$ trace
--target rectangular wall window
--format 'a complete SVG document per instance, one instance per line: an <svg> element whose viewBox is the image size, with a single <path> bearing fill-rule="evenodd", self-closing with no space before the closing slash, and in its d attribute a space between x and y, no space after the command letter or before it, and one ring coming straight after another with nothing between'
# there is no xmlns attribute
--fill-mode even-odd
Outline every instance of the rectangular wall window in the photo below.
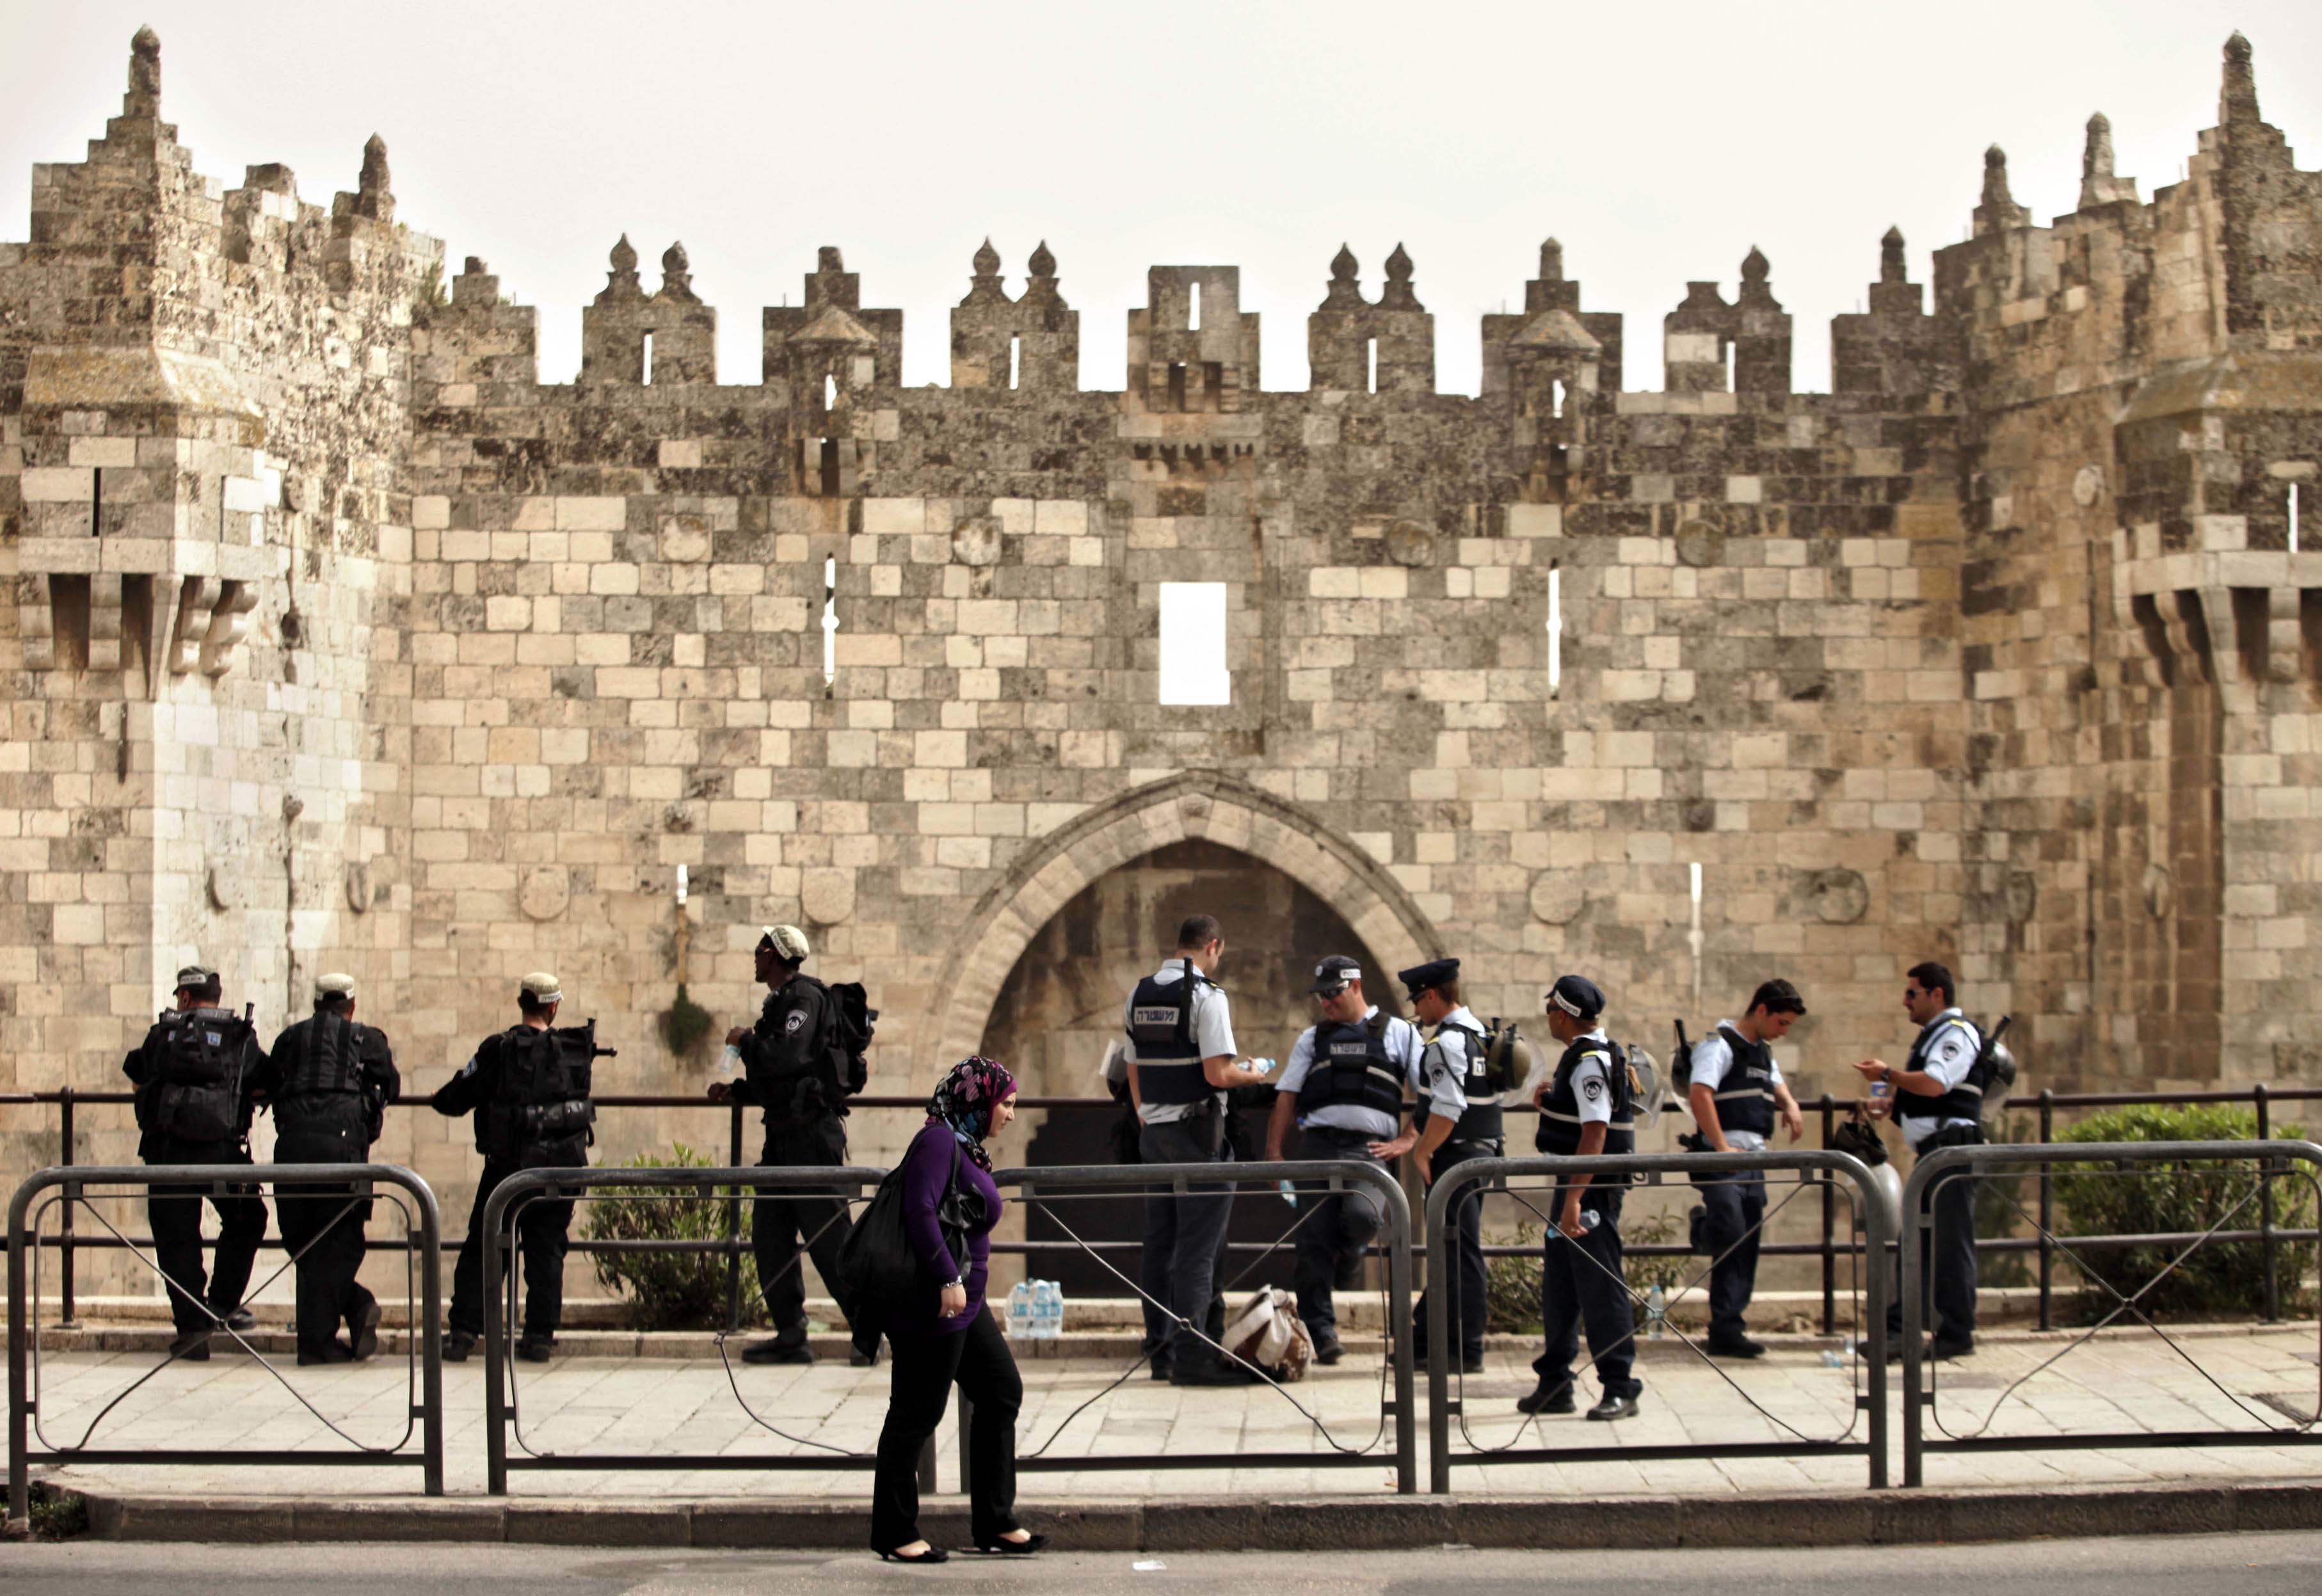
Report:
<svg viewBox="0 0 2322 1596"><path fill-rule="evenodd" d="M1159 585L1159 702L1175 705L1226 705L1231 703L1231 679L1227 660L1227 585L1220 582L1165 582Z"/></svg>

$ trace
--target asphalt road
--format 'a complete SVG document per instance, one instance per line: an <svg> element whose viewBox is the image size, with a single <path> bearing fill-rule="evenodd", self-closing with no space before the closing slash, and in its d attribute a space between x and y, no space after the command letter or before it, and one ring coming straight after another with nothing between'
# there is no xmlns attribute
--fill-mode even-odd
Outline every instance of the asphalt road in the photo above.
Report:
<svg viewBox="0 0 2322 1596"><path fill-rule="evenodd" d="M2196 1591L2206 1596L2308 1595L2322 1588L2322 1532L2253 1536L2043 1541L1959 1547L1847 1548L1831 1550L1522 1553L1458 1548L1367 1554L1066 1554L1019 1561L964 1555L940 1569L896 1569L862 1555L629 1551L496 1546L212 1546L99 1542L0 1546L0 1585L12 1596L182 1596L188 1591L230 1591L240 1596L327 1591L334 1596L498 1593L556 1580L558 1596L652 1596L677 1592L763 1592L772 1581L811 1580L817 1591L845 1593L943 1589L1042 1592L1226 1591L1254 1595L1291 1591L1377 1592L1379 1596L1509 1596L1550 1583L1561 1591L1639 1596L1696 1596L1723 1588L1800 1596L1852 1596L1884 1588L1934 1589L1930 1581L1960 1582L1978 1596L2148 1596Z"/></svg>

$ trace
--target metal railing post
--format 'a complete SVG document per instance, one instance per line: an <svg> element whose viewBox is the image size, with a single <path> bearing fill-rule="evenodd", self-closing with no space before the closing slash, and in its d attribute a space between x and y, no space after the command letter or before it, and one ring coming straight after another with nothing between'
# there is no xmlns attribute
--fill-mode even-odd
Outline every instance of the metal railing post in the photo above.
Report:
<svg viewBox="0 0 2322 1596"><path fill-rule="evenodd" d="M1449 1213L1468 1183L1459 1180L1461 1166L1454 1165L1436 1180L1422 1210L1423 1234L1430 1284L1427 1299L1430 1481L1430 1491L1440 1495L1450 1492L1449 1380L1449 1304L1458 1289L1455 1263L1448 1272L1436 1263L1450 1251Z"/></svg>
<svg viewBox="0 0 2322 1596"><path fill-rule="evenodd" d="M1824 1181L1821 1196L1822 1333L1826 1336L1835 1334L1835 1295L1836 1281L1834 1228L1835 1217L1834 1189ZM1819 1099L1823 1148L1830 1148L1834 1133L1835 1103L1833 1095L1825 1091Z"/></svg>
<svg viewBox="0 0 2322 1596"><path fill-rule="evenodd" d="M504 1295L506 1288L500 1277L501 1257L499 1230L509 1211L510 1187L525 1179L527 1171L505 1179L488 1195L480 1191L475 1200L485 1202L485 1214L480 1226L484 1327L482 1345L485 1360L487 1471L487 1494L506 1495L507 1489L507 1454L505 1352Z"/></svg>
<svg viewBox="0 0 2322 1596"><path fill-rule="evenodd" d="M742 1202L738 1190L729 1202L727 1221L727 1236L728 1246L726 1328L729 1334L740 1330L742 1321L740 1227ZM744 1105L729 1099L729 1164L737 1168L743 1164Z"/></svg>
<svg viewBox="0 0 2322 1596"><path fill-rule="evenodd" d="M1392 1197L1387 1205L1391 1223L1388 1263L1390 1321L1386 1328L1386 1351L1394 1370L1397 1490L1400 1494L1414 1494L1417 1485L1415 1392L1411 1316L1412 1255L1409 1203L1403 1188L1382 1168L1378 1175L1383 1194ZM1445 1271L1430 1270L1431 1282L1440 1281L1430 1294L1431 1313L1438 1302L1448 1304L1457 1275L1456 1266ZM1448 1336L1436 1336L1431 1325L1431 1357L1440 1357Z"/></svg>
<svg viewBox="0 0 2322 1596"><path fill-rule="evenodd" d="M421 1266L421 1339L423 1486L426 1495L441 1497L443 1493L443 1309L442 1294L443 1252L440 1207L431 1188L415 1174L408 1188L420 1208L421 1243L425 1254Z"/></svg>
<svg viewBox="0 0 2322 1596"><path fill-rule="evenodd" d="M32 1181L20 1185L9 1209L7 1242L8 1320L8 1490L7 1528L22 1533L29 1527L29 1436L28 1349L32 1306L26 1301L26 1225L30 1201L37 1188Z"/></svg>
<svg viewBox="0 0 2322 1596"><path fill-rule="evenodd" d="M78 1205L69 1193L60 1213L60 1308L59 1328L78 1328L76 1290L75 1210ZM75 1163L76 1126L75 1094L70 1085L61 1088L59 1095L59 1115L60 1165L70 1168Z"/></svg>
<svg viewBox="0 0 2322 1596"><path fill-rule="evenodd" d="M1923 1485L1923 1367L1924 1295L1921 1288L1921 1262L1931 1217L1930 1185L1923 1182L1922 1176L1943 1166L1936 1160L1961 1163L1966 1148L1943 1148L1915 1163L1900 1203L1900 1231L1894 1288L1899 1298L1903 1365L1904 1488L1914 1489Z"/></svg>
<svg viewBox="0 0 2322 1596"><path fill-rule="evenodd" d="M2052 1329L2052 1194L2049 1164L2042 1163L2038 1178L2038 1221L2041 1233L2038 1249L2038 1327L2044 1332ZM2040 1095L2038 1137L2043 1146L2053 1142L2053 1092L2044 1089Z"/></svg>
<svg viewBox="0 0 2322 1596"><path fill-rule="evenodd" d="M2277 1323L2281 1319L2278 1265L2278 1244L2274 1234L2276 1213L2270 1160L2259 1160L2262 1249L2263 1258L2264 1323ZM2253 1087L2256 1136L2261 1143L2271 1140L2269 1089L2262 1082Z"/></svg>

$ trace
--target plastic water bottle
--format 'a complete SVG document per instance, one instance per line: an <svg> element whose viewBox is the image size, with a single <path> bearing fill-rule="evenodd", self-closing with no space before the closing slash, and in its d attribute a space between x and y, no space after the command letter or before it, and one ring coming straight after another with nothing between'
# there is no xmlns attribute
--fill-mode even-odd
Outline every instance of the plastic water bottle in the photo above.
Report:
<svg viewBox="0 0 2322 1596"><path fill-rule="evenodd" d="M1298 1197L1294 1184L1289 1180L1283 1180L1277 1182L1277 1188L1279 1194L1285 1202L1294 1208L1298 1206Z"/></svg>
<svg viewBox="0 0 2322 1596"><path fill-rule="evenodd" d="M742 1058L736 1046L728 1042L722 1050L717 1063L717 1072L720 1081L730 1084L735 1079L742 1065Z"/></svg>
<svg viewBox="0 0 2322 1596"><path fill-rule="evenodd" d="M1019 1341L1030 1339L1034 1333L1033 1291L1031 1282L1019 1280L1010 1290L1007 1307L1007 1332L1009 1339Z"/></svg>
<svg viewBox="0 0 2322 1596"><path fill-rule="evenodd" d="M1657 1281L1650 1289L1646 1304L1646 1309L1650 1337L1658 1340L1664 1336L1666 1321L1666 1296L1663 1286Z"/></svg>
<svg viewBox="0 0 2322 1596"><path fill-rule="evenodd" d="M1063 1297L1059 1285L1055 1281L1043 1281L1036 1283L1033 1300L1037 1340L1055 1340L1060 1334L1064 1311Z"/></svg>

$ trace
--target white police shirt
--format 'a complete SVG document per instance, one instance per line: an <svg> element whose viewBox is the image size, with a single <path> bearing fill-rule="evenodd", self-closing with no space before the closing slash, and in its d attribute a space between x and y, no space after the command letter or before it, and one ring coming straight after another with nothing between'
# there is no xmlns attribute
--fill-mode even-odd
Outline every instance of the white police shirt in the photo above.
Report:
<svg viewBox="0 0 2322 1596"><path fill-rule="evenodd" d="M1230 1024L1229 999L1221 989L1205 980L1195 989L1192 1002L1192 1034L1201 1059L1236 1055L1236 1045ZM1202 1104L1157 1104L1147 1101L1138 1104L1140 1123L1150 1125L1176 1122L1205 1108ZM1167 961L1154 975L1156 982L1166 986L1183 980L1186 960L1181 957ZM1123 1038L1120 1058L1124 1068L1137 1061L1134 1040ZM1133 991L1130 1003L1124 1003L1123 1026L1129 1024Z"/></svg>
<svg viewBox="0 0 2322 1596"><path fill-rule="evenodd" d="M1570 1082L1582 1125L1592 1123L1611 1124L1614 1097L1605 1070L1612 1044L1601 1026L1575 1039L1578 1042L1596 1044L1594 1050L1585 1053L1574 1066Z"/></svg>
<svg viewBox="0 0 2322 1596"><path fill-rule="evenodd" d="M1398 1118L1358 1104L1336 1103L1297 1116L1299 1128L1329 1128L1369 1135L1380 1140L1391 1140L1400 1130ZM1384 1030L1382 1044L1388 1057L1399 1067L1412 1088L1424 1093L1420 1076L1424 1045L1415 1026L1406 1020L1391 1017ZM1313 1061L1316 1027L1310 1026L1298 1036L1276 1085L1279 1092L1296 1099ZM1367 1008L1364 1024L1379 1014L1376 1005Z"/></svg>
<svg viewBox="0 0 2322 1596"><path fill-rule="evenodd" d="M1919 1066L1947 1093L1965 1081L1978 1056L1979 1048L1968 1024L1953 1025L1947 1022L1965 1019L1962 1010L1951 1006L1929 1022L1929 1027L1940 1027ZM1898 1113L1897 1117L1908 1144L1915 1153L1937 1133L1956 1127L1979 1128L1979 1121L1975 1117L1959 1117L1903 1118ZM1898 1107L1909 1098L1897 1087L1888 1099Z"/></svg>
<svg viewBox="0 0 2322 1596"><path fill-rule="evenodd" d="M1707 1087L1714 1094L1733 1065L1732 1049L1721 1032L1715 1031L1693 1045L1691 1055L1691 1085ZM1767 1137L1754 1131L1726 1128L1724 1134L1728 1145L1738 1151L1759 1151L1767 1145ZM1772 1059L1769 1048L1769 1084L1779 1087L1783 1080L1778 1062ZM1722 1027L1733 1026L1735 1022L1726 1018L1717 1023Z"/></svg>
<svg viewBox="0 0 2322 1596"><path fill-rule="evenodd" d="M1426 1043L1422 1057L1421 1094L1429 1102L1431 1117L1443 1117L1456 1121L1470 1105L1463 1088L1469 1063L1470 1032L1481 1033L1484 1025L1463 1005L1449 1012L1437 1027L1433 1037Z"/></svg>

